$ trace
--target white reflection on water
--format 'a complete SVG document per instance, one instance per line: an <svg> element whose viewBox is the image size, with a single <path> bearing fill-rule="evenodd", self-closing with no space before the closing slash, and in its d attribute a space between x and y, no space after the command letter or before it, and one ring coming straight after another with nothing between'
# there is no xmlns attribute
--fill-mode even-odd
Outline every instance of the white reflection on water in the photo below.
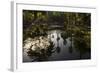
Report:
<svg viewBox="0 0 100 73"><path fill-rule="evenodd" d="M53 55L49 57L49 60L58 60L67 59L65 60L69 59L73 59L76 58L74 59L79 58L79 54L76 50L72 48L71 51L72 49L72 53L69 52L69 50L70 48L68 47L72 46L70 39L72 38L68 37L66 40L66 43L67 41L66 45L63 43L64 41L62 37L61 38L61 33L63 33L59 30L55 30L53 31L49 31L48 33L50 37L51 35L51 39L54 43L56 48L58 46L59 46L61 50L60 53L54 52L56 53L51 54ZM57 36L58 37L60 38L58 42L57 40ZM53 36L55 37L52 37ZM58 45L58 43L59 43L59 44Z"/></svg>
<svg viewBox="0 0 100 73"><path fill-rule="evenodd" d="M65 39L66 43L67 44L64 44L64 40L61 36L61 33L64 31L58 30L51 30L53 31L48 31L48 36L49 40L51 40L54 44L54 49L55 47L54 51L56 52L52 53L52 54L49 58L48 56L48 61L52 61L61 60L69 60L80 59L80 54L75 48L73 42L72 42L70 37L69 37ZM26 62L31 62L33 59L28 56L27 53L28 50L26 49L24 49L23 57L23 61ZM32 44L28 44L27 46L31 45ZM57 47L60 49L56 49ZM56 50L57 50L59 51L57 52Z"/></svg>

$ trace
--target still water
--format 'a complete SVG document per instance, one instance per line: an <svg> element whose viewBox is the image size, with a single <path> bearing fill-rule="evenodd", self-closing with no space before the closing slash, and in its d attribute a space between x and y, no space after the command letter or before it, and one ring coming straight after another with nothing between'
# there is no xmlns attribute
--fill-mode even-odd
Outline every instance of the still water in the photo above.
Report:
<svg viewBox="0 0 100 73"><path fill-rule="evenodd" d="M48 57L47 56L45 60L42 61L53 61L68 60L75 60L86 59L90 59L90 53L89 52L85 52L84 54L80 54L80 52L81 51L76 50L78 49L74 47L74 43L72 42L74 42L73 38L69 37L65 39L64 40L61 36L61 33L65 31L57 30L50 30L52 31L48 31L48 37L54 44L54 45L53 49L51 53ZM37 58L33 56L33 57L28 56L27 51L29 50L25 49L24 48L23 55L23 62L30 62L39 61L34 58ZM80 55L81 55L81 59L80 56Z"/></svg>

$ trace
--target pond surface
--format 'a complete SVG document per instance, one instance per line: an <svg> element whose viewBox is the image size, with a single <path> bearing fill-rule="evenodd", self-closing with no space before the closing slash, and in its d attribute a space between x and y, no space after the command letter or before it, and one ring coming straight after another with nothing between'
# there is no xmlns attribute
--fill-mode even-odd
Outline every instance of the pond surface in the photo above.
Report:
<svg viewBox="0 0 100 73"><path fill-rule="evenodd" d="M66 60L75 60L86 59L90 59L90 52L85 52L84 54L80 54L80 51L76 49L78 48L75 48L74 42L73 38L69 37L68 37L65 39L64 40L61 36L61 32L62 33L65 31L57 30L50 30L52 31L48 31L48 37L47 35L48 39L49 39L53 42L54 46L52 50L52 52L50 52L50 55L46 57L44 57L46 58L41 61L55 61ZM26 49L24 49L23 52L23 62L30 62L39 61L41 60L39 60L35 58L37 57L33 56L30 57L27 52L29 51Z"/></svg>

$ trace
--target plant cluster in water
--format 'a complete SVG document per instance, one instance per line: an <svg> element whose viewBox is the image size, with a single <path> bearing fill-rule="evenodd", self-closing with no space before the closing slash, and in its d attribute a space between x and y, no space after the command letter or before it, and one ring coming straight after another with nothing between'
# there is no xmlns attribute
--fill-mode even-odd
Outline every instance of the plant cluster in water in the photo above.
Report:
<svg viewBox="0 0 100 73"><path fill-rule="evenodd" d="M30 38L29 38L26 40L25 41L24 49L27 49L28 56L32 57L30 58L35 57L37 59L38 57L38 60L42 60L46 58L51 55L52 52L53 54L53 49L54 45L53 42L49 41L51 40L49 39L48 38L43 36L38 36L40 37Z"/></svg>

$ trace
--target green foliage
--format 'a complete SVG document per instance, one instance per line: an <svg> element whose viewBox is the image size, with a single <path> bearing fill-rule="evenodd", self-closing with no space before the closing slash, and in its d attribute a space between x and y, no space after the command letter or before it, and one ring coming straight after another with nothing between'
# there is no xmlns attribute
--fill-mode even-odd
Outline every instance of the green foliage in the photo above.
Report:
<svg viewBox="0 0 100 73"><path fill-rule="evenodd" d="M48 26L42 25L32 25L30 29L29 27L25 32L24 30L24 40L28 37L35 38L33 37L42 36L46 36L47 34L48 29L47 31Z"/></svg>
<svg viewBox="0 0 100 73"><path fill-rule="evenodd" d="M23 40L24 40L29 37L33 38L39 36L45 36L47 35L47 31L49 31L49 28L54 28L49 26L53 26L56 25L62 28L59 29L63 29L63 31L65 32L61 33L61 37L65 40L66 38L71 37L71 38L74 37L74 43L76 48L82 53L84 53L90 50L91 34L90 30L91 28L91 14L89 13L82 13L64 12L48 11L37 11L27 10L23 10ZM54 30L56 28L55 26ZM66 41L63 42L66 43ZM62 26L64 27L61 27Z"/></svg>
<svg viewBox="0 0 100 73"><path fill-rule="evenodd" d="M74 36L74 44L77 50L82 54L87 53L85 52L90 52L90 48L91 47L90 43L91 45L90 40L91 40L90 36L90 32L88 31L77 31Z"/></svg>
<svg viewBox="0 0 100 73"><path fill-rule="evenodd" d="M64 40L68 38L68 34L66 32L64 33L65 32L61 33L61 36Z"/></svg>

